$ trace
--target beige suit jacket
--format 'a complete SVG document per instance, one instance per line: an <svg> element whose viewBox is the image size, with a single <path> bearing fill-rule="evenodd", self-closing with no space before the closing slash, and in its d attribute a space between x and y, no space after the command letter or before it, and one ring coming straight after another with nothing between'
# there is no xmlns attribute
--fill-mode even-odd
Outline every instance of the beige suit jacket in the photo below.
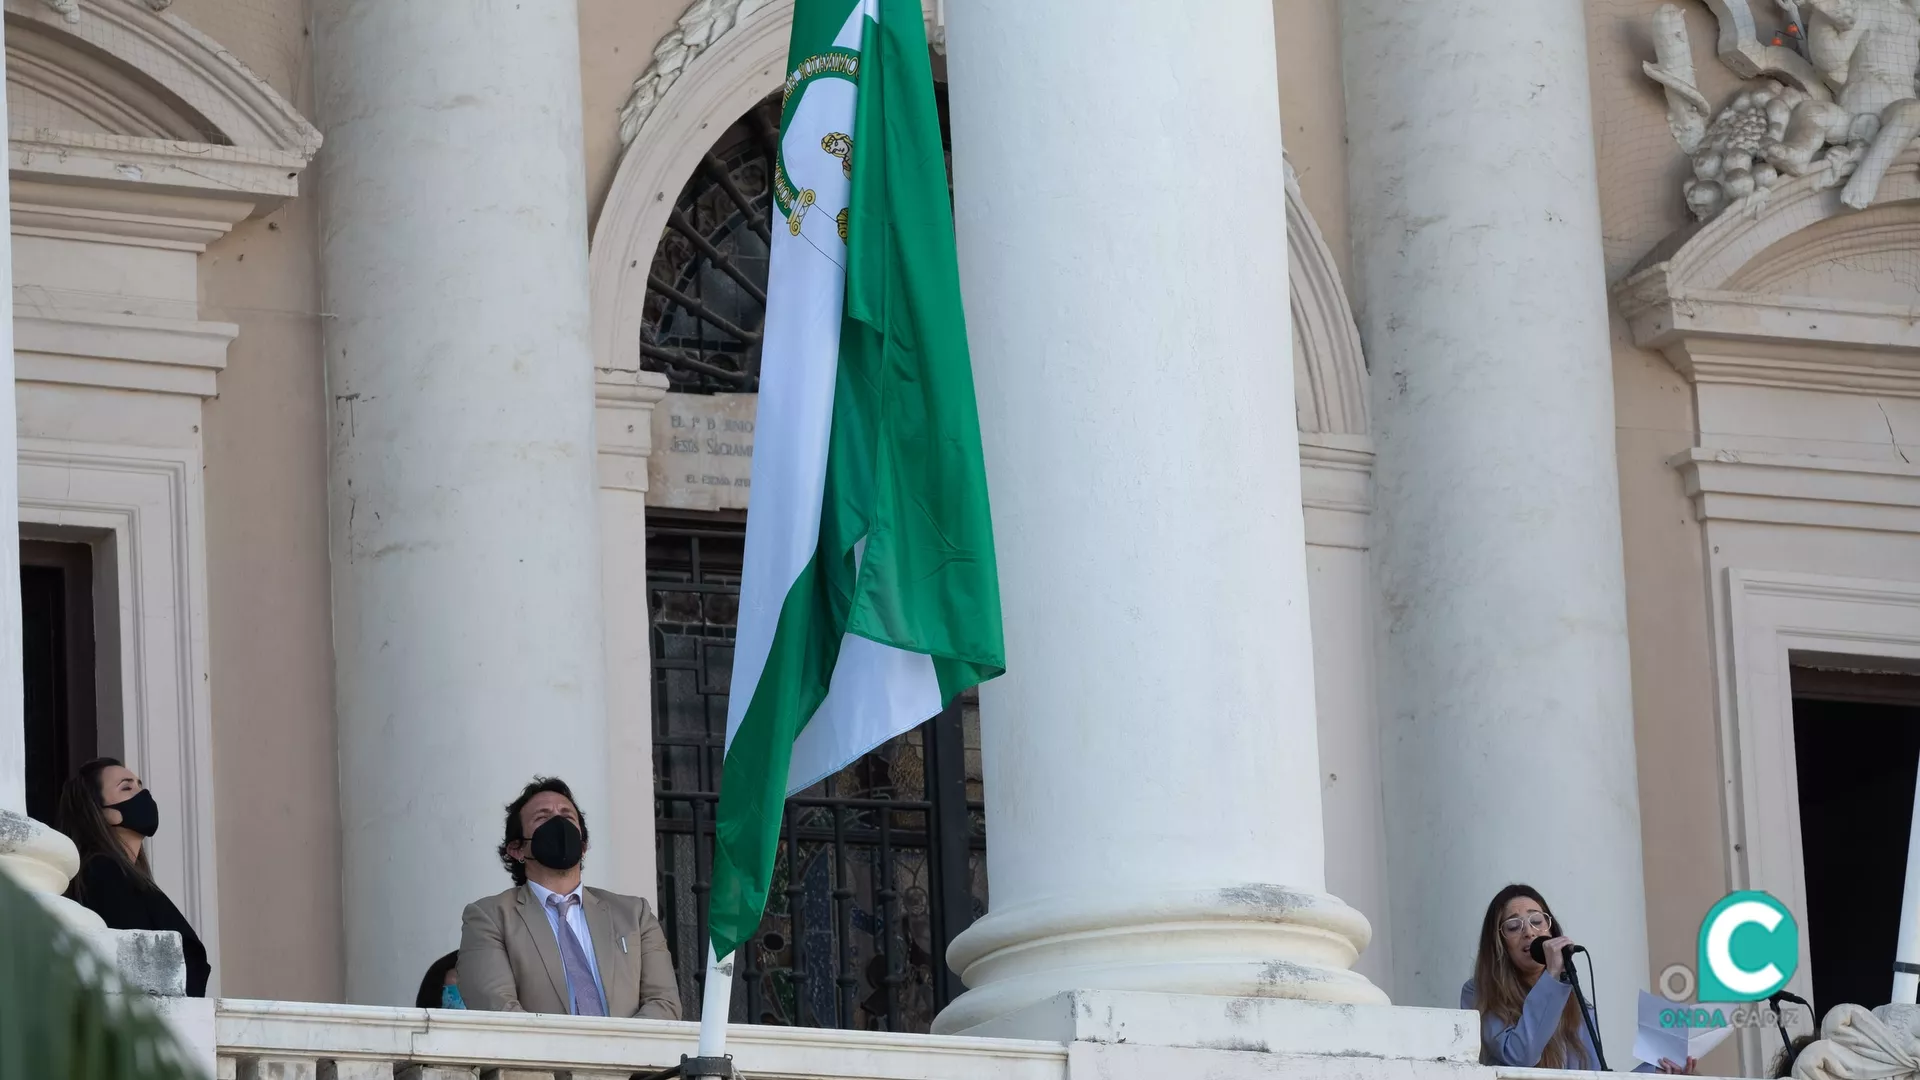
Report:
<svg viewBox="0 0 1920 1080"><path fill-rule="evenodd" d="M522 885L466 906L457 969L461 995L470 1010L567 1014L567 985L558 944L544 910L528 886ZM593 953L610 1016L678 1019L682 1015L678 988L663 930L645 900L588 887L582 893Z"/></svg>

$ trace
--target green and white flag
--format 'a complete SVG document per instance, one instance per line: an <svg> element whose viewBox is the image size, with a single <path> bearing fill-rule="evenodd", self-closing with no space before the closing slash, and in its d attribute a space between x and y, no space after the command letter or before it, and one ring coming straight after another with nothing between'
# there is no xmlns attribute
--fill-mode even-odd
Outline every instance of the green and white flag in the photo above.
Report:
<svg viewBox="0 0 1920 1080"><path fill-rule="evenodd" d="M1004 658L994 547L959 285L944 155L919 0L797 0L783 107L750 509L709 910L713 954L724 958L753 933L761 918L774 865L784 800L941 711L963 690L1003 672Z"/></svg>

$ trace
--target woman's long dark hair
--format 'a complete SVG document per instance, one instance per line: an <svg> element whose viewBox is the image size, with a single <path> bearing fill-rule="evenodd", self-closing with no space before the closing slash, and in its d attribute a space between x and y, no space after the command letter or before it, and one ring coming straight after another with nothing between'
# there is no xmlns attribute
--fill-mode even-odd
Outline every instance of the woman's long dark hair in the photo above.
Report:
<svg viewBox="0 0 1920 1080"><path fill-rule="evenodd" d="M1552 921L1552 909L1533 887L1515 883L1501 890L1491 901L1484 916L1475 966L1475 1008L1484 1016L1492 1015L1509 1025L1518 1024L1529 989L1502 942L1500 925L1505 907L1518 896L1533 900ZM1576 998L1569 997L1564 1011L1536 1066L1549 1069L1598 1067L1586 1060L1580 1041L1582 1022Z"/></svg>
<svg viewBox="0 0 1920 1080"><path fill-rule="evenodd" d="M1791 1076L1796 1062L1801 1053L1818 1038L1816 1034L1807 1034L1795 1037L1781 1049L1775 1058L1769 1075L1777 1080L1785 1080Z"/></svg>
<svg viewBox="0 0 1920 1080"><path fill-rule="evenodd" d="M124 765L118 759L103 757L85 763L62 787L56 812L57 828L74 842L83 861L96 856L112 858L133 881L149 888L154 886L144 844L136 860L130 859L103 815L103 801L100 791L100 777L105 768ZM75 877L68 890L67 897L84 903L83 874Z"/></svg>

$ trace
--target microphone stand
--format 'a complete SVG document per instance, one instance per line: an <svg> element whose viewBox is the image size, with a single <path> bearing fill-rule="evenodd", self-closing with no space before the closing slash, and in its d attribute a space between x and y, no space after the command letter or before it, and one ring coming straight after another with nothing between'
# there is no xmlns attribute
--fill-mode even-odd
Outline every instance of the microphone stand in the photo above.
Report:
<svg viewBox="0 0 1920 1080"><path fill-rule="evenodd" d="M1571 985L1587 1031L1593 1044L1598 1060L1598 1071L1605 1072L1610 1071L1605 1058L1601 1036L1596 1023L1594 1014L1582 989L1574 962L1572 949L1568 947L1563 954L1563 979Z"/></svg>
<svg viewBox="0 0 1920 1080"><path fill-rule="evenodd" d="M1782 989L1769 997L1768 1001L1774 1010L1783 1052L1786 1056L1784 1060L1786 1067L1790 1069L1796 1056L1792 1048L1792 1039L1789 1033L1784 1015L1784 1009L1787 1002L1791 1002L1806 1008L1811 1019L1813 1015L1811 1005L1800 997ZM1816 1024L1815 1031L1817 1035L1818 1028Z"/></svg>

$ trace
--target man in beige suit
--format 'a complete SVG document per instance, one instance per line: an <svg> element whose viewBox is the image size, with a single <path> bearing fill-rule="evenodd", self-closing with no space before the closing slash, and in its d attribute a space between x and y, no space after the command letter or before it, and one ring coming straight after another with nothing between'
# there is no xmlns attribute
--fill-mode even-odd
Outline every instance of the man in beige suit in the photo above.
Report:
<svg viewBox="0 0 1920 1080"><path fill-rule="evenodd" d="M682 1006L663 930L644 899L582 886L581 862L587 847L587 825L564 781L537 777L506 810L505 839L497 851L516 886L467 906L463 914L462 937L457 966L462 996L469 1009L679 1019Z"/></svg>

